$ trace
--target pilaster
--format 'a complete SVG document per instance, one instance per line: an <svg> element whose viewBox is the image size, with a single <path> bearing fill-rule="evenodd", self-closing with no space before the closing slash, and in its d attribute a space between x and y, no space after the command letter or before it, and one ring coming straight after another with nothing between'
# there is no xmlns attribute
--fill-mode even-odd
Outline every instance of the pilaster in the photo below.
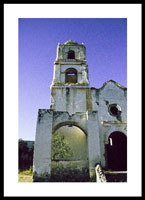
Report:
<svg viewBox="0 0 145 200"><path fill-rule="evenodd" d="M33 179L34 183L36 181L48 180L50 178L51 172L51 150L52 132L53 113L53 111L52 110L44 109L39 109L38 114L37 124L34 151L33 170L34 174Z"/></svg>
<svg viewBox="0 0 145 200"><path fill-rule="evenodd" d="M88 118L87 126L88 128L88 146L89 162L89 168L90 178L94 180L95 180L95 168L96 164L100 163L100 145L99 132L98 119L97 115L97 111L89 111L87 112Z"/></svg>

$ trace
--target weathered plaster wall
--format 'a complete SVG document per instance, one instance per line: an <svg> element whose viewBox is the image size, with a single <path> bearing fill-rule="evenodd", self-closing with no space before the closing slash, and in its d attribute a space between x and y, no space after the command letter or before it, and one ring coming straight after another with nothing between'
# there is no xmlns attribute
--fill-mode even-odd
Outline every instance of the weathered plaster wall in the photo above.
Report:
<svg viewBox="0 0 145 200"><path fill-rule="evenodd" d="M37 122L36 135L34 147L34 157L33 166L33 170L36 176L39 175L39 176L43 176L43 174L46 174L50 175L51 171L51 147L52 133L52 129L53 113L51 110L43 109L39 109L38 114Z"/></svg>
<svg viewBox="0 0 145 200"><path fill-rule="evenodd" d="M97 111L92 111L94 112L88 111L87 113L88 121L87 119L88 136L88 147L89 163L89 170L90 176L91 178L95 178L95 169L94 171L96 164L100 162L100 144L99 133L98 118Z"/></svg>
<svg viewBox="0 0 145 200"><path fill-rule="evenodd" d="M99 111L98 112L98 122L99 130L100 150L100 160L102 167L106 167L106 160L105 155L106 157L105 150L105 146L108 142L108 138L111 133L117 131L119 131L125 134L127 134L127 95L126 88L121 87L121 86L113 81L107 81L102 88L98 89L93 88L91 89L92 95L92 100L93 110ZM112 116L109 112L108 106L111 104L116 104L120 106L121 110L121 114L119 120L116 116Z"/></svg>
<svg viewBox="0 0 145 200"><path fill-rule="evenodd" d="M109 114L108 109L108 105L111 104L115 103L119 105L120 106L122 111L121 114L121 121L126 121L127 117L127 107L126 90L117 86L114 82L110 81L104 87L99 90L99 105L98 110L99 120L102 121L117 121L116 117L113 116Z"/></svg>
<svg viewBox="0 0 145 200"><path fill-rule="evenodd" d="M80 160L82 161L64 161L54 162L54 160L51 164L52 173L51 176L53 181L66 182L77 182L75 181L84 182L89 181L89 172L88 161L84 161Z"/></svg>
<svg viewBox="0 0 145 200"><path fill-rule="evenodd" d="M87 86L81 87L83 86L69 86L65 87L61 86L56 86L52 88L52 99L54 99L53 104L52 102L53 107L52 105L53 110L58 111L65 111L69 112L70 115L75 113L78 112L85 112L87 111L88 101L88 96L87 98L88 90L89 89ZM92 103L88 104L91 105L91 104Z"/></svg>
<svg viewBox="0 0 145 200"><path fill-rule="evenodd" d="M69 113L68 112L64 112L54 111L53 114L53 133L59 128L65 125L72 125L76 126L82 130L86 135L87 133L87 117L86 113L78 112L74 113L76 114L69 115Z"/></svg>

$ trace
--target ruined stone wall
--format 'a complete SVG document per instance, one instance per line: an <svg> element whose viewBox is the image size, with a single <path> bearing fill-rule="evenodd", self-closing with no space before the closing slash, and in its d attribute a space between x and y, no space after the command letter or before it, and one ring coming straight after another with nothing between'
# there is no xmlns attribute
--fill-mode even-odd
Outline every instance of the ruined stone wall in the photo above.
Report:
<svg viewBox="0 0 145 200"><path fill-rule="evenodd" d="M113 81L109 81L104 84L102 88L98 89L93 88L91 89L92 95L92 106L94 111L95 109L98 113L98 123L99 129L100 149L101 164L104 168L106 165L105 145L108 144L108 138L111 133L116 131L120 131L126 135L127 133L127 93L126 88L124 88L115 82ZM119 115L112 115L109 109L110 108L109 106L115 104L117 104L119 107L121 111Z"/></svg>
<svg viewBox="0 0 145 200"><path fill-rule="evenodd" d="M51 164L51 181L53 182L57 181L58 182L82 182L89 181L89 172L88 161L85 161L82 160L78 161L64 161L54 162L54 160Z"/></svg>

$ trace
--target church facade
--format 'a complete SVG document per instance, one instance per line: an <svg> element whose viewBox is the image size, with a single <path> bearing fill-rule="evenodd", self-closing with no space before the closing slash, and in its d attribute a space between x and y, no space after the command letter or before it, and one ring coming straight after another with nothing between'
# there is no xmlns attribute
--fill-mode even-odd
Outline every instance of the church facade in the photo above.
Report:
<svg viewBox="0 0 145 200"><path fill-rule="evenodd" d="M104 170L114 170L127 171L127 89L112 80L105 82L102 87L98 89L90 87L89 84L88 67L86 57L86 48L83 44L79 44L74 41L70 40L63 44L58 43L57 50L57 56L54 65L54 71L52 83L50 87L51 91L51 102L50 109L39 109L38 114L34 152L33 169L34 173L33 180L49 181L51 176L55 173L55 169L58 169L59 173L63 174L65 168L76 172L76 169L83 176L87 175L90 179L94 179L95 175L95 166L99 163ZM60 135L67 140L67 142L70 146L72 154L69 158L52 159L53 142L52 141L53 135Z"/></svg>

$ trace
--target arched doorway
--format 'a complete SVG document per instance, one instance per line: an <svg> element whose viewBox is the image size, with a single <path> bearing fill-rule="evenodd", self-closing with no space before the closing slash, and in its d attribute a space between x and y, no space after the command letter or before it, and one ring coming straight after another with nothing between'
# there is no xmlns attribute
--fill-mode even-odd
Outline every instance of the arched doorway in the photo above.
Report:
<svg viewBox="0 0 145 200"><path fill-rule="evenodd" d="M121 132L117 131L112 133L111 133L108 139L108 144L106 146L106 155L107 167L109 170L120 171L127 171L127 138L125 134Z"/></svg>
<svg viewBox="0 0 145 200"><path fill-rule="evenodd" d="M68 125L63 125L56 129L52 136L52 141L51 168L51 172L52 180L56 182L76 182L74 181L80 182L78 181L83 182L88 181L89 175L88 158L87 137L86 135L80 128L70 124Z"/></svg>

